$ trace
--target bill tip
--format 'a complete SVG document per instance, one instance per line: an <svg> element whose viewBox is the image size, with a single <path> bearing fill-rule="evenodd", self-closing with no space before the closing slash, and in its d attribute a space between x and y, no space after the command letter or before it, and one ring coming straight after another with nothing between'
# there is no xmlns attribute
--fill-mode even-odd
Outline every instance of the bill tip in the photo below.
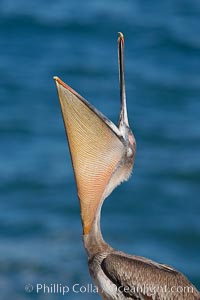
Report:
<svg viewBox="0 0 200 300"><path fill-rule="evenodd" d="M118 32L118 43L122 42L123 45L124 42L124 36L122 32Z"/></svg>
<svg viewBox="0 0 200 300"><path fill-rule="evenodd" d="M118 34L119 38L124 39L124 36L122 32L118 32Z"/></svg>

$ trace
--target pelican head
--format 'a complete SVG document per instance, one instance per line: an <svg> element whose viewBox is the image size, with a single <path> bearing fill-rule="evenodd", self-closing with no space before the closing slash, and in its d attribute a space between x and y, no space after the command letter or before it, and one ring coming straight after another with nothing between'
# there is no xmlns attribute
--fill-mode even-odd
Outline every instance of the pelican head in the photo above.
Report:
<svg viewBox="0 0 200 300"><path fill-rule="evenodd" d="M123 181L128 179L131 173L134 161L136 145L134 137L129 126L126 103L124 75L124 38L122 33L119 33L118 42L118 58L119 66L120 96L121 104L119 122L118 127L115 125L106 117L86 100L70 87L57 77L54 77L57 87L63 119L66 131L76 182L78 195L80 203L81 214L83 229L83 234L87 235L90 231L96 217L105 198L111 193L113 189Z"/></svg>
<svg viewBox="0 0 200 300"><path fill-rule="evenodd" d="M119 31L118 44L119 80L120 84L120 99L121 103L118 127L113 123L81 96L57 77L54 77L57 87L64 123L66 130L80 204L82 224L83 226L83 241L86 252L87 252L89 271L101 297L105 300L116 299L124 300L129 299L176 299L199 300L200 295L193 285L188 281L186 277L174 269L166 265L157 263L144 257L128 255L122 252L114 249L104 241L101 233L100 222L101 207L105 198L112 192L114 188L130 176L134 162L136 147L135 139L129 125L126 100L124 73L124 37ZM145 286L150 287L155 287L156 294L153 295L148 288L140 289ZM179 286L190 288L180 293ZM166 291L160 289L156 289L159 286L166 286Z"/></svg>

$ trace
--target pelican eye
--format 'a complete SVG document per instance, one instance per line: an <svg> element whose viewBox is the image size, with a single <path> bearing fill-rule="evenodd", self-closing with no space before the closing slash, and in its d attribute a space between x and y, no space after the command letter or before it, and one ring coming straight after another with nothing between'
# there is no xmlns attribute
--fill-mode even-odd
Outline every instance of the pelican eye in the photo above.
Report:
<svg viewBox="0 0 200 300"><path fill-rule="evenodd" d="M131 148L129 147L128 146L127 153L127 157L131 157L133 154L133 152Z"/></svg>

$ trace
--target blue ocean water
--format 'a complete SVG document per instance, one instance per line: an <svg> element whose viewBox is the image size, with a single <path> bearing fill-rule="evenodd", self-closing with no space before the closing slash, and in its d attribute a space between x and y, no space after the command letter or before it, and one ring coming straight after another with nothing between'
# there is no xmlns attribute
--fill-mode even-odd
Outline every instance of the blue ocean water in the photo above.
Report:
<svg viewBox="0 0 200 300"><path fill-rule="evenodd" d="M71 164L55 86L52 77L56 74L81 94L114 122L118 122L119 104L118 69L117 64L117 32L122 31L125 36L125 64L128 107L130 123L137 141L137 151L135 167L131 179L116 189L104 205L102 215L102 228L105 239L114 247L129 253L145 256L157 261L172 265L184 273L200 290L200 153L200 37L199 30L200 4L199 0L149 1L142 0L80 1L45 1L5 0L0 3L0 185L0 293L3 300L14 299L18 300L33 299L99 299L96 293L84 289L91 281L88 271L86 256L82 245L79 207ZM47 285L50 289L36 291L37 284ZM64 297L60 289L64 286L70 287ZM72 288L73 284L79 284L75 292ZM55 283L58 288L53 291Z"/></svg>

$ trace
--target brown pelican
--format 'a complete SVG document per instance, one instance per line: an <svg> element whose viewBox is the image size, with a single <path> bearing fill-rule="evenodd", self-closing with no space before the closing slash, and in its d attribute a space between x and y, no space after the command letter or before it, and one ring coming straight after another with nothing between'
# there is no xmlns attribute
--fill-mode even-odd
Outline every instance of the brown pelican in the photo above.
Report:
<svg viewBox="0 0 200 300"><path fill-rule="evenodd" d="M120 87L121 107L118 128L107 118L74 90L57 77L54 77L57 87L65 127L74 171L80 205L81 215L83 230L83 241L87 253L89 269L92 278L102 298L107 300L116 299L150 299L164 299L168 300L173 299L180 299L195 300L200 299L200 295L196 288L190 283L186 277L173 268L164 264L158 263L144 257L128 255L120 251L115 250L105 242L102 236L100 226L100 221L101 207L105 199L113 190L118 185L129 178L133 167L136 148L136 144L134 136L129 126L127 113L124 76L124 38L122 33L119 33L118 42L118 55Z"/></svg>

